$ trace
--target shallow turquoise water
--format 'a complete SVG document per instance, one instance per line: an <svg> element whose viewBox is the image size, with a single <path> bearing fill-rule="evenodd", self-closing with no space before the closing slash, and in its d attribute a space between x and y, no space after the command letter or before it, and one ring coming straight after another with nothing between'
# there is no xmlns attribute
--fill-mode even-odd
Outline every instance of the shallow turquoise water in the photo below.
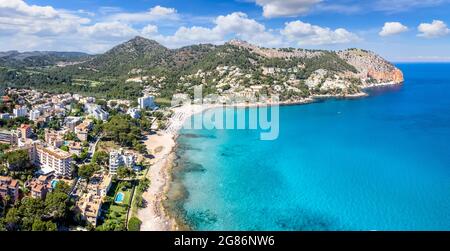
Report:
<svg viewBox="0 0 450 251"><path fill-rule="evenodd" d="M185 167L180 179L189 193L182 206L190 223L198 230L450 230L450 64L399 64L405 75L405 85L398 87L371 90L371 97L354 100L329 100L313 104L280 108L280 137L274 141L260 141L258 130L183 130L179 139L179 163ZM237 113L246 111L240 108Z"/></svg>

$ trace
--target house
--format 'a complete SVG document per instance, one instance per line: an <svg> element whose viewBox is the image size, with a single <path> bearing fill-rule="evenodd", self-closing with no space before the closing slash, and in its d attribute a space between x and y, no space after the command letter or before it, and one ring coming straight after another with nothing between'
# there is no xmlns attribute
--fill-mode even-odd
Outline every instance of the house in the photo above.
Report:
<svg viewBox="0 0 450 251"><path fill-rule="evenodd" d="M57 132L52 130L46 129L45 130L45 142L51 146L52 146L56 148L60 148L64 143L64 136L65 132L63 131L59 131Z"/></svg>
<svg viewBox="0 0 450 251"><path fill-rule="evenodd" d="M80 155L82 152L82 148L83 150L81 142L70 141L68 145L69 149L69 153L77 155Z"/></svg>
<svg viewBox="0 0 450 251"><path fill-rule="evenodd" d="M88 193L96 195L102 197L102 198L106 196L111 186L112 180L110 175L95 174L94 176L90 178L87 188Z"/></svg>
<svg viewBox="0 0 450 251"><path fill-rule="evenodd" d="M4 199L8 196L13 203L17 201L19 197L19 184L18 180L13 179L10 177L4 176L0 176L0 199Z"/></svg>
<svg viewBox="0 0 450 251"><path fill-rule="evenodd" d="M88 193L87 193L82 196L79 199L76 203L76 206L80 213L83 219L85 220L95 227L97 226L97 219L100 214L100 210L102 205L102 200L100 196L95 195Z"/></svg>
<svg viewBox="0 0 450 251"><path fill-rule="evenodd" d="M92 120L86 119L80 124L75 127L75 132L79 140L80 139L82 141L87 141L88 139L88 134L92 127Z"/></svg>
<svg viewBox="0 0 450 251"><path fill-rule="evenodd" d="M51 191L52 191L52 187L51 182L54 176L50 175L42 175L37 178L33 178L32 181L25 185L30 189L31 195L31 197L36 198L45 199L47 193Z"/></svg>

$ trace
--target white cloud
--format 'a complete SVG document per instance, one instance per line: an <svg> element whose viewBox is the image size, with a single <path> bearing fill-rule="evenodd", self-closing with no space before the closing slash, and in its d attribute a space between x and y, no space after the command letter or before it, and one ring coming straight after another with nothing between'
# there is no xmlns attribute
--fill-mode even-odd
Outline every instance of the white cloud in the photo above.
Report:
<svg viewBox="0 0 450 251"><path fill-rule="evenodd" d="M242 39L252 43L268 46L273 46L278 45L282 42L280 38L267 30L265 26L259 23L253 19L249 19L245 13L239 12L235 12L225 16L222 15L217 17L214 21L215 26L211 28L197 26L189 27L181 27L172 36L154 35L150 37L170 47L176 47L198 43L208 43L219 44L224 42L230 37Z"/></svg>
<svg viewBox="0 0 450 251"><path fill-rule="evenodd" d="M156 25L152 25L150 24L146 26L141 30L141 34L145 36L150 36L158 33L158 27Z"/></svg>
<svg viewBox="0 0 450 251"><path fill-rule="evenodd" d="M157 20L168 19L174 20L178 19L177 11L173 8L160 7L159 5L152 8L145 12L130 13L126 12L116 13L108 17L108 20L132 23L140 23L149 22Z"/></svg>
<svg viewBox="0 0 450 251"><path fill-rule="evenodd" d="M381 36L389 36L399 34L408 31L408 27L404 25L399 22L386 22L383 27L379 34Z"/></svg>
<svg viewBox="0 0 450 251"><path fill-rule="evenodd" d="M92 13L78 10L77 11L60 9L56 9L50 6L45 6L31 5L22 0L0 0L0 50L53 50L66 51L71 50L95 53L102 52L107 49L134 36L142 34L153 34L158 32L158 28L149 22L157 22L160 20L175 19L177 14L175 9L158 6L154 7L143 13L131 13L122 16L127 22L116 20L110 17L128 13L119 12L122 10L113 7L103 8L103 17L94 21L87 17L93 17ZM139 30L133 27L134 22L142 22L147 26Z"/></svg>
<svg viewBox="0 0 450 251"><path fill-rule="evenodd" d="M281 32L282 35L286 36L287 39L300 45L325 45L347 43L359 41L360 39L357 35L346 30L347 29L340 28L333 30L327 27L322 27L303 22L298 20L291 22L285 24L285 28Z"/></svg>
<svg viewBox="0 0 450 251"><path fill-rule="evenodd" d="M7 15L23 15L36 17L41 18L52 18L57 16L58 12L54 8L50 6L46 6L28 5L24 1L20 0L0 0L0 8L2 16Z"/></svg>
<svg viewBox="0 0 450 251"><path fill-rule="evenodd" d="M255 0L256 4L263 7L263 13L264 17L268 18L281 17L291 17L296 16L307 13L315 4L322 2L322 0Z"/></svg>
<svg viewBox="0 0 450 251"><path fill-rule="evenodd" d="M356 35L342 28L334 30L304 23L299 21L286 24L282 31L269 29L263 24L241 12L236 12L215 17L206 25L182 26L172 33L161 33L159 28L164 27L168 23L180 25L183 21L180 17L187 17L178 14L175 9L158 6L151 8L147 11L131 13L115 7L105 7L95 14L82 11L72 11L45 6L30 5L21 0L0 0L0 50L40 50L81 51L96 53L102 52L137 35L144 36L156 40L166 46L173 48L194 44L203 43L221 44L233 38L241 39L259 45L269 47L279 47L289 45L314 45L344 43L358 40ZM280 2L269 1L279 7Z"/></svg>
<svg viewBox="0 0 450 251"><path fill-rule="evenodd" d="M126 24L118 22L100 22L90 26L84 26L79 28L79 33L82 35L93 38L100 38L104 39L111 38L126 38L140 34L134 29Z"/></svg>
<svg viewBox="0 0 450 251"><path fill-rule="evenodd" d="M68 32L74 32L79 26L91 22L88 18L76 15L64 10L57 10L50 6L43 6L29 5L21 0L0 0L0 33L15 34L19 33L24 34L38 34L42 36L52 36Z"/></svg>
<svg viewBox="0 0 450 251"><path fill-rule="evenodd" d="M431 23L421 23L418 27L418 29L420 33L418 35L419 37L432 38L444 36L450 34L450 30L444 22L439 20L433 20L433 22Z"/></svg>

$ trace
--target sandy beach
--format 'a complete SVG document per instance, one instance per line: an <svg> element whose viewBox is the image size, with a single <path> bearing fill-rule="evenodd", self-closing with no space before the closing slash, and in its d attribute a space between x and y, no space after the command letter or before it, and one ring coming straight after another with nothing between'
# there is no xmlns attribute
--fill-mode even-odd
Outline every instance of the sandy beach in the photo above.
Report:
<svg viewBox="0 0 450 251"><path fill-rule="evenodd" d="M150 187L143 195L143 199L148 203L146 207L138 210L138 217L142 222L141 231L154 231L177 230L176 222L167 215L161 201L165 200L165 195L169 186L171 165L173 161L174 157L173 151L176 144L175 140L178 132L182 127L185 121L194 114L199 113L207 109L211 108L211 106L193 105L187 105L173 109L174 113L170 119L167 129L156 134L150 135L146 139L145 144L149 152L153 153L154 157L151 162L151 166L146 177L150 180Z"/></svg>

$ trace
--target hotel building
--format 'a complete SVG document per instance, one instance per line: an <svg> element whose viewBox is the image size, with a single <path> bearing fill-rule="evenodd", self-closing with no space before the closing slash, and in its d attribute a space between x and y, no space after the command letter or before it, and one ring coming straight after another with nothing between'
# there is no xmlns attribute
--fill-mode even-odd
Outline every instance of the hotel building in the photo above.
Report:
<svg viewBox="0 0 450 251"><path fill-rule="evenodd" d="M45 171L53 171L57 177L58 176L71 177L72 170L71 167L72 157L69 153L53 147L46 147L42 145L38 144L36 147L36 153L35 164L42 168L47 170Z"/></svg>

